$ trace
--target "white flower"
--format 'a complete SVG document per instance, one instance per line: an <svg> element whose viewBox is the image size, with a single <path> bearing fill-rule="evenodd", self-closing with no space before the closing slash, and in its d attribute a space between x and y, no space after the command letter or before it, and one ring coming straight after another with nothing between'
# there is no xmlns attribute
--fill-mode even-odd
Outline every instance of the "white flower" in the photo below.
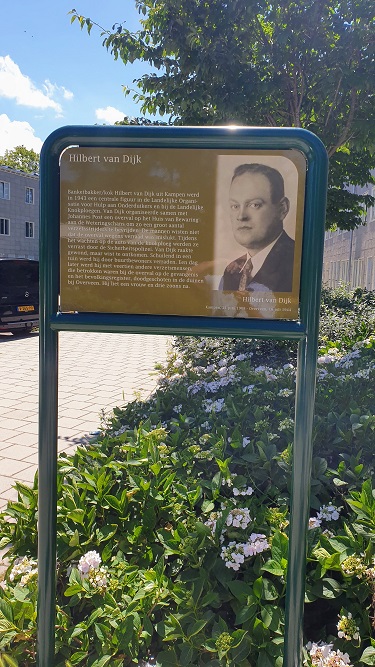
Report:
<svg viewBox="0 0 375 667"><path fill-rule="evenodd" d="M240 565L244 563L245 558L255 555L269 548L269 545L265 535L252 533L247 543L236 543L235 541L231 541L227 546L222 546L221 557L225 562L225 566L238 572Z"/></svg>
<svg viewBox="0 0 375 667"><path fill-rule="evenodd" d="M21 558L17 558L11 571L9 577L9 581L13 582L15 578L21 576L20 581L21 585L26 585L31 578L37 576L37 562L25 556Z"/></svg>
<svg viewBox="0 0 375 667"><path fill-rule="evenodd" d="M339 519L340 515L341 508L335 507L333 504L329 503L328 505L324 505L320 507L320 511L318 512L317 517L320 520L324 519L327 521L335 521Z"/></svg>
<svg viewBox="0 0 375 667"><path fill-rule="evenodd" d="M78 565L78 570L84 575L88 574L91 569L98 569L101 562L101 558L99 554L95 551L90 551L80 558Z"/></svg>
<svg viewBox="0 0 375 667"><path fill-rule="evenodd" d="M333 644L328 644L320 643L318 644L309 642L306 646L306 649L310 652L311 661L314 667L347 667L345 666L354 667L350 662L349 654L343 653L339 650L335 651L333 649Z"/></svg>
<svg viewBox="0 0 375 667"><path fill-rule="evenodd" d="M221 411L225 406L224 403L225 398L220 398L215 401L208 399L205 401L203 401L203 405L206 412L213 412L217 413Z"/></svg>
<svg viewBox="0 0 375 667"><path fill-rule="evenodd" d="M317 528L321 526L321 520L315 517L310 517L308 523L308 528L309 530Z"/></svg>
<svg viewBox="0 0 375 667"><path fill-rule="evenodd" d="M247 446L250 442L250 438L246 437L244 437L242 441L242 446L243 448L247 447Z"/></svg>
<svg viewBox="0 0 375 667"><path fill-rule="evenodd" d="M293 391L289 389L285 388L280 390L277 395L283 397L288 397L293 394Z"/></svg>
<svg viewBox="0 0 375 667"><path fill-rule="evenodd" d="M233 488L233 495L236 496L240 496L238 495L244 496L251 495L255 492L254 491L250 485L247 489L240 491L239 489L235 488Z"/></svg>
<svg viewBox="0 0 375 667"><path fill-rule="evenodd" d="M88 579L91 585L92 586L102 592L106 590L108 583L107 575L107 571L105 567L102 567L98 569L91 569L88 574Z"/></svg>
<svg viewBox="0 0 375 667"><path fill-rule="evenodd" d="M353 618L351 613L349 612L347 616L343 615L339 615L339 621L337 625L338 633L338 637L349 641L354 640L358 641L360 638L359 632L359 628Z"/></svg>
<svg viewBox="0 0 375 667"><path fill-rule="evenodd" d="M238 528L246 529L249 524L252 521L249 510L248 508L235 508L230 511L226 520L226 526L232 526Z"/></svg>
<svg viewBox="0 0 375 667"><path fill-rule="evenodd" d="M286 363L288 364L283 365L283 369L286 370L290 370L294 371L295 370L293 365L290 363Z"/></svg>

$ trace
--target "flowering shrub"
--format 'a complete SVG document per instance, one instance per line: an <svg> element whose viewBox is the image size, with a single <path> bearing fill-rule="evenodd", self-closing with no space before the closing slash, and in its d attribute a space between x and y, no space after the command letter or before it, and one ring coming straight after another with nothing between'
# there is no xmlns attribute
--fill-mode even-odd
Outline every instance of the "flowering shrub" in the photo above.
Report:
<svg viewBox="0 0 375 667"><path fill-rule="evenodd" d="M157 390L146 402L134 401L122 409L115 407L112 418L92 445L78 448L74 456L60 458L58 476L56 667L124 667L133 665L171 667L282 667L288 545L290 472L292 463L295 374L294 350L288 358L286 344L186 337L176 340ZM363 339L354 341L351 347L322 340L318 377L306 581L305 640L304 661L310 667L375 665L374 615L375 611L375 491L372 485L375 432L375 337L367 334ZM0 591L0 659L7 655L18 667L35 665L37 480L32 488L17 483L18 502L10 502L0 521L2 537L0 547L9 547L10 566Z"/></svg>

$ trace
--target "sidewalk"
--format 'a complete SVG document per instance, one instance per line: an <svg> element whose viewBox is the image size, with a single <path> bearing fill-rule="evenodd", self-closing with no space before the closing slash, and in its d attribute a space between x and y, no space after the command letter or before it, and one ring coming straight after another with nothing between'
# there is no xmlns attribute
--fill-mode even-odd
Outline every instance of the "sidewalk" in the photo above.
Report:
<svg viewBox="0 0 375 667"><path fill-rule="evenodd" d="M157 380L154 364L165 360L170 338L166 336L131 334L117 334L62 332L59 336L59 417L58 450L73 453L76 445L86 440L90 432L98 430L102 410L108 414L115 407L134 399L136 391L144 399L154 390ZM24 338L17 338L9 334L0 334L0 510L11 499L16 499L17 495L12 486L16 481L33 483L38 460L38 334L32 334Z"/></svg>

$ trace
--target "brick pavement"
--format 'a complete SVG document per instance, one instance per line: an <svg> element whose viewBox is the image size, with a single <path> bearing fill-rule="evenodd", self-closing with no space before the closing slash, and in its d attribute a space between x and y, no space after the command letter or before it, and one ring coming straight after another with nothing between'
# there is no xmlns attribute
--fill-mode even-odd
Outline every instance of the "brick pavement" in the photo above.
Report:
<svg viewBox="0 0 375 667"><path fill-rule="evenodd" d="M86 440L90 433L98 429L102 410L107 414L116 406L120 406L133 399L136 391L144 398L153 391L157 381L157 374L154 370L155 363L165 360L170 338L163 336L132 334L119 334L60 332L59 337L59 419L58 450L72 453L77 444ZM0 510L11 499L16 499L17 494L12 486L17 481L32 483L37 468L38 454L38 333L33 333L24 338L17 338L9 334L0 334Z"/></svg>

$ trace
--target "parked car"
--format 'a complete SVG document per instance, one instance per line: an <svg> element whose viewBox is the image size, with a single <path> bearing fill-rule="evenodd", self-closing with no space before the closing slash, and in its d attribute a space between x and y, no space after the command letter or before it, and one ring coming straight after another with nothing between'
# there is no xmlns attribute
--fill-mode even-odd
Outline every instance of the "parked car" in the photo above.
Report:
<svg viewBox="0 0 375 667"><path fill-rule="evenodd" d="M15 335L22 335L29 332L39 324L39 262L35 260L23 259L0 259L0 332L8 331Z"/></svg>

